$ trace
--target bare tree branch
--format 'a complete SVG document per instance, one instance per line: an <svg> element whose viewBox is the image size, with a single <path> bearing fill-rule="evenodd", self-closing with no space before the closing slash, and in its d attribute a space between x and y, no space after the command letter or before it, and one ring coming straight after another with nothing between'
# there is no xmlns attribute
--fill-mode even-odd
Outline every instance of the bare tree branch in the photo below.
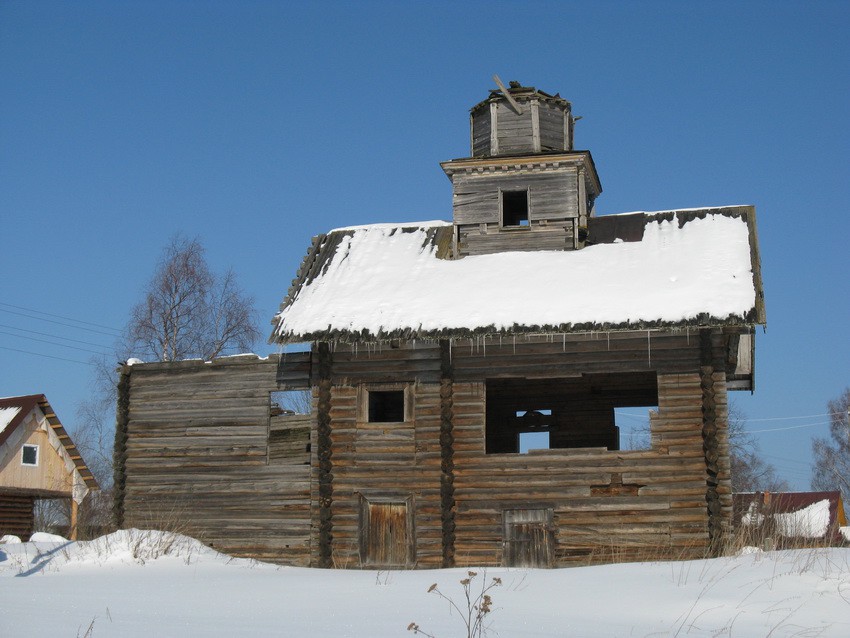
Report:
<svg viewBox="0 0 850 638"><path fill-rule="evenodd" d="M210 271L205 259L203 246L197 241L175 236L166 248L145 293L145 299L133 308L127 330L128 352L145 360L171 361L189 358L211 359L222 354L227 349L250 350L261 335L257 327L253 299L242 292L231 269L219 278Z"/></svg>
<svg viewBox="0 0 850 638"><path fill-rule="evenodd" d="M850 407L850 386L836 398L828 402L827 407L830 417L830 438L814 438L812 446L814 460L813 469L812 488L816 490L841 490L845 504L850 500L850 416L847 411Z"/></svg>
<svg viewBox="0 0 850 638"><path fill-rule="evenodd" d="M736 403L730 401L728 415L728 431L732 488L734 492L771 491L777 492L788 490L788 484L777 476L775 467L765 461L761 456L757 442L746 429L746 418Z"/></svg>

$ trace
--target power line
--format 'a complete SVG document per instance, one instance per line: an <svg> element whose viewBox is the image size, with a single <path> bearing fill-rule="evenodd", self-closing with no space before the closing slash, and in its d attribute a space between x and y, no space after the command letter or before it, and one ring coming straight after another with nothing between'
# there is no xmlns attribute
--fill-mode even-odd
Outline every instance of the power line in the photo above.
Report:
<svg viewBox="0 0 850 638"><path fill-rule="evenodd" d="M784 420L805 419L819 417L824 416L828 416L843 415L845 412L836 412L832 413L826 413L809 415L799 416L784 417L762 418L751 419L749 418L745 418L742 420L754 422L779 421Z"/></svg>
<svg viewBox="0 0 850 638"><path fill-rule="evenodd" d="M121 336L118 330L115 334L82 326L70 324L50 319L30 315L20 312L0 308L0 312L3 312L41 321L47 322L72 328L79 330L82 330L98 334L102 334L107 336L114 337ZM110 327L109 330L113 330Z"/></svg>
<svg viewBox="0 0 850 638"><path fill-rule="evenodd" d="M56 314L10 304L0 302L0 305L20 310L24 310L28 312L32 312L70 321L77 323L88 325L113 331L120 334L121 331L110 326L107 326Z"/></svg>
<svg viewBox="0 0 850 638"><path fill-rule="evenodd" d="M0 349L39 356L49 358L55 359L87 365L94 366L91 362L87 362L49 355L34 352L1 346L0 345Z"/></svg>
<svg viewBox="0 0 850 638"><path fill-rule="evenodd" d="M94 346L96 347L109 349L109 346L105 346L101 344L78 340L49 333L45 333L16 327L4 324L0 324L0 327L43 336L51 337L55 339Z"/></svg>
<svg viewBox="0 0 850 638"><path fill-rule="evenodd" d="M0 331L1 334L27 339L60 347L72 349L98 355L105 355L109 353L105 352L100 352L88 349L70 345L67 345L44 339L22 335L16 335L16 334L4 331Z"/></svg>
<svg viewBox="0 0 850 638"><path fill-rule="evenodd" d="M755 430L746 430L746 432L752 434L784 431L814 427L819 427L825 425L829 425L831 421L823 421L821 422L776 428L771 428Z"/></svg>

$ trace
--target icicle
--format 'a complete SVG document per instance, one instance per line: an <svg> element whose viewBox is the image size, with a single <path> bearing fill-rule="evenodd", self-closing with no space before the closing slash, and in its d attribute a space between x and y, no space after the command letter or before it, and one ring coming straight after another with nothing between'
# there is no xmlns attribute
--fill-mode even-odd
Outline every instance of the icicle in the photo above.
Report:
<svg viewBox="0 0 850 638"><path fill-rule="evenodd" d="M449 359L450 365L452 362L452 340L450 337L449 342Z"/></svg>
<svg viewBox="0 0 850 638"><path fill-rule="evenodd" d="M651 367L651 339L650 337L651 333L648 329L647 332L647 346L648 350L647 354L648 358L648 366Z"/></svg>
<svg viewBox="0 0 850 638"><path fill-rule="evenodd" d="M486 336L484 336L483 339L483 347L482 352L485 359L486 357Z"/></svg>
<svg viewBox="0 0 850 638"><path fill-rule="evenodd" d="M566 352L566 333L562 333L562 346L563 352Z"/></svg>
<svg viewBox="0 0 850 638"><path fill-rule="evenodd" d="M610 332L609 330L606 334L607 350L610 351Z"/></svg>
<svg viewBox="0 0 850 638"><path fill-rule="evenodd" d="M686 342L689 346L689 326L686 326Z"/></svg>
<svg viewBox="0 0 850 638"><path fill-rule="evenodd" d="M513 335L513 352L515 355L516 351L516 335Z"/></svg>

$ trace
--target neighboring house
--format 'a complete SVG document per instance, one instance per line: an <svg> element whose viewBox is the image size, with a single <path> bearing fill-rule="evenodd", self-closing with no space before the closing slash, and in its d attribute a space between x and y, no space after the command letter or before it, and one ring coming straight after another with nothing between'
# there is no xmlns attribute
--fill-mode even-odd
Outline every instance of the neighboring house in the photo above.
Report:
<svg viewBox="0 0 850 638"><path fill-rule="evenodd" d="M748 205L597 217L593 204L602 190L590 152L573 150L571 104L562 98L513 83L508 91L495 90L471 111L471 157L443 163L453 189L453 221L350 227L316 236L274 322L273 343L311 343L311 350L260 359L255 356L124 366L119 387L117 519L127 525L164 525L170 520L224 551L302 565L353 567L429 567L494 564L552 566L644 556L698 556L718 551L731 525L732 508L727 435L727 391L753 389L754 328L765 323L754 208ZM651 408L649 442L641 450L622 450L616 408ZM297 410L289 402L309 389L313 405Z"/></svg>
<svg viewBox="0 0 850 638"><path fill-rule="evenodd" d="M78 507L91 490L99 489L95 479L44 395L30 395L0 399L0 536L9 534L28 540L33 531L33 507L37 499L70 499L70 538L76 538L77 515Z"/></svg>
<svg viewBox="0 0 850 638"><path fill-rule="evenodd" d="M736 530L752 545L781 548L828 545L841 545L850 541L850 532L840 491L820 491L816 492L769 492L735 493L733 497L733 520Z"/></svg>

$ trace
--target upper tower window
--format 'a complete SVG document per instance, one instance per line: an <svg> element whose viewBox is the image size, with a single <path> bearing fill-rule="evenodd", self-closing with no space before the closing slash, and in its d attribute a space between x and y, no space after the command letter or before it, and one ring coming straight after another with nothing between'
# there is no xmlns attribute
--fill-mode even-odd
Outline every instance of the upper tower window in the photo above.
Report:
<svg viewBox="0 0 850 638"><path fill-rule="evenodd" d="M511 226L516 227L529 226L529 217L528 194L528 190L522 190L518 191L501 191L502 226L506 227Z"/></svg>

